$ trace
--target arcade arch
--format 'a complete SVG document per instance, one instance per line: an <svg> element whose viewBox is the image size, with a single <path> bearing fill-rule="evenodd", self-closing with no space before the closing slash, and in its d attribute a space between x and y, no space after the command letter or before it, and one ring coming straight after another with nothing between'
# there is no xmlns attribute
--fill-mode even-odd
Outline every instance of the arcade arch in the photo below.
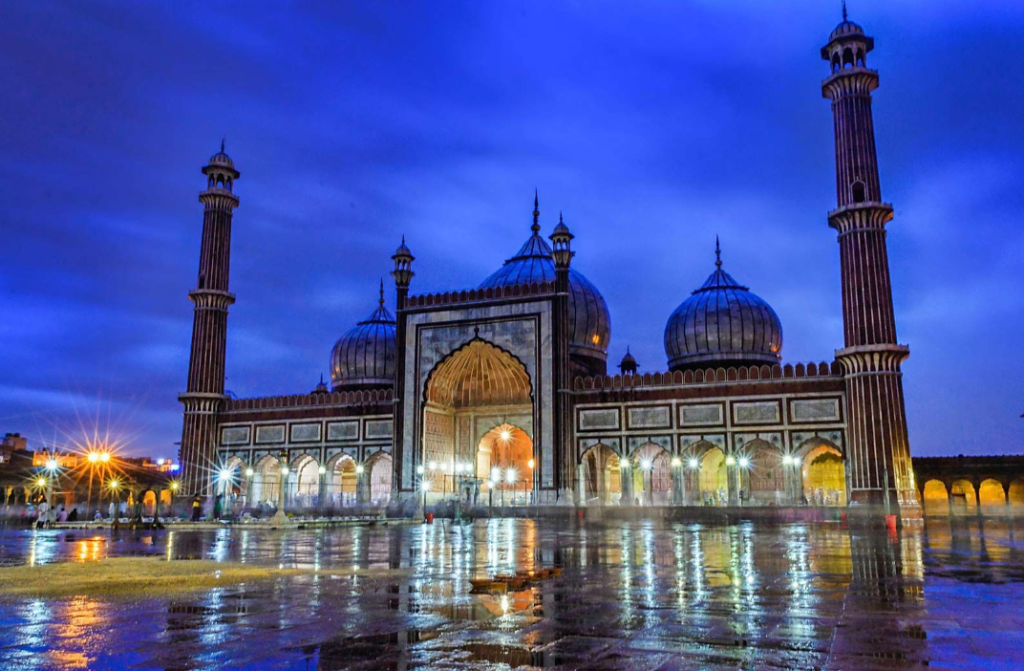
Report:
<svg viewBox="0 0 1024 671"><path fill-rule="evenodd" d="M338 508L356 505L357 496L357 466L352 456L343 453L335 456L327 463L326 485L327 491L327 507Z"/></svg>
<svg viewBox="0 0 1024 671"><path fill-rule="evenodd" d="M582 499L586 504L607 505L614 505L620 503L622 492L622 480L619 455L611 448L602 442L589 448L582 456L580 461L581 473L579 485L582 489Z"/></svg>
<svg viewBox="0 0 1024 671"><path fill-rule="evenodd" d="M847 502L847 486L844 459L842 453L837 446L821 438L815 438L804 443L797 451L797 458L801 468L801 480L803 488L803 497L809 505L845 506Z"/></svg>
<svg viewBox="0 0 1024 671"><path fill-rule="evenodd" d="M671 459L670 454L661 446L651 441L638 448L631 458L632 488L635 499L639 501L640 505L667 505L671 503L672 480L670 463Z"/></svg>
<svg viewBox="0 0 1024 671"><path fill-rule="evenodd" d="M938 480L933 480L926 481L922 494L922 503L925 514L946 514L949 510L949 496L945 484Z"/></svg>
<svg viewBox="0 0 1024 671"><path fill-rule="evenodd" d="M364 465L364 477L368 477L369 487L369 493L368 502L376 506L385 505L389 502L391 494L393 470L393 461L391 455L385 452L377 452L368 458Z"/></svg>
<svg viewBox="0 0 1024 671"><path fill-rule="evenodd" d="M265 504L275 508L278 504L281 485L281 468L279 458L269 455L260 459L254 467L254 474L252 482L253 493L251 506L257 506Z"/></svg>

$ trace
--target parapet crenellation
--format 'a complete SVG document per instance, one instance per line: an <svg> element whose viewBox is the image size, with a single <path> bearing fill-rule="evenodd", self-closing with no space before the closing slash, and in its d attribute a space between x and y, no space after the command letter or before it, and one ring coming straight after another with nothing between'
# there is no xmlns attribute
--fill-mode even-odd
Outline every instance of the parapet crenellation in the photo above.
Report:
<svg viewBox="0 0 1024 671"><path fill-rule="evenodd" d="M393 403L393 393L391 389L372 389L355 391L277 396L258 397L239 399L226 399L222 412L317 406L368 406Z"/></svg>
<svg viewBox="0 0 1024 671"><path fill-rule="evenodd" d="M511 285L430 294L412 295L408 296L405 303L405 309L445 305L499 299L548 295L555 294L554 282L536 282L531 284Z"/></svg>
<svg viewBox="0 0 1024 671"><path fill-rule="evenodd" d="M830 364L826 362L817 363L799 364L748 366L721 368L713 368L693 370L607 376L577 377L574 383L574 390L611 389L689 385L695 385L742 381L777 380L790 378L823 377L841 378L843 374L840 364L834 361Z"/></svg>

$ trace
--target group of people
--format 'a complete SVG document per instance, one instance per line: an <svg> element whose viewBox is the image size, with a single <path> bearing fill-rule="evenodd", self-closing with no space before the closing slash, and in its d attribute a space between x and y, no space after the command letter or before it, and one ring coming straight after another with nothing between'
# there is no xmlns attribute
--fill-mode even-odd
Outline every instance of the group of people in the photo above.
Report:
<svg viewBox="0 0 1024 671"><path fill-rule="evenodd" d="M78 509L74 506L69 512L62 503L58 508L52 508L46 500L41 501L36 509L36 519L33 525L37 528L42 528L50 526L55 523L73 522L78 520Z"/></svg>

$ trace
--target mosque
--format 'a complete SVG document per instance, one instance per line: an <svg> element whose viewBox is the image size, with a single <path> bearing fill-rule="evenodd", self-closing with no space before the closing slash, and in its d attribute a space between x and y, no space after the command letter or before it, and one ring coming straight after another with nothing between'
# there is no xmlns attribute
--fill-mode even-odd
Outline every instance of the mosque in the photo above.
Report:
<svg viewBox="0 0 1024 671"><path fill-rule="evenodd" d="M821 89L834 114L837 204L827 217L838 238L844 341L830 362L784 363L782 321L769 304L729 271L718 249L708 277L665 319L665 371L641 374L629 351L611 370L607 362L612 333L611 310L597 287L585 277L586 258L575 259L570 226L560 219L545 236L536 196L528 238L504 264L478 285L434 294L414 294L414 255L404 239L393 254L394 313L382 282L375 308L332 346L329 385L323 381L311 392L282 397L234 398L224 392L228 308L235 302L228 284L232 216L240 201L233 187L240 174L222 147L203 169L207 187L198 195L205 208L197 288L188 294L194 305L194 322L181 447L184 494L234 493L244 507L265 503L296 510L336 510L351 506L417 506L454 498L472 505L596 506L697 506L884 505L905 515L918 509L919 494L910 460L900 366L910 351L897 342L885 229L894 212L881 196L871 105L879 74L866 64L875 42L845 15L820 52L828 67Z"/></svg>

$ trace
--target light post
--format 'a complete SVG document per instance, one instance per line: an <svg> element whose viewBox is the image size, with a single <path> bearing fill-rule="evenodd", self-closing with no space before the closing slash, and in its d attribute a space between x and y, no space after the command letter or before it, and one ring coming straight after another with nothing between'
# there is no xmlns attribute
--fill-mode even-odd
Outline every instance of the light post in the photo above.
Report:
<svg viewBox="0 0 1024 671"><path fill-rule="evenodd" d="M488 489L489 493L489 507L493 508L493 491L500 480L501 476L501 472L499 467L492 467L490 472L489 487Z"/></svg>
<svg viewBox="0 0 1024 671"><path fill-rule="evenodd" d="M532 488L535 487L534 471L535 465L535 460L532 458L528 460L528 467L530 470L530 476L529 481L531 489L531 496L530 501L532 504L532 495L533 493ZM525 489L525 481L524 483L524 491Z"/></svg>
<svg viewBox="0 0 1024 671"><path fill-rule="evenodd" d="M108 482L108 486L111 491L111 500L114 505L114 513L112 516L112 520L117 520L119 517L119 499L118 492L120 485L119 479L113 478Z"/></svg>
<svg viewBox="0 0 1024 671"><path fill-rule="evenodd" d="M744 495L744 476L750 465L750 460L746 457L740 457L738 461L739 469L737 476L739 484L739 497L740 505L743 505L744 500L749 497Z"/></svg>
<svg viewBox="0 0 1024 671"><path fill-rule="evenodd" d="M698 472L697 479L697 483L694 487L700 498L700 505L704 505L703 497L701 494L701 490L699 474L700 464L699 460L694 457L689 458L687 465L692 472Z"/></svg>
<svg viewBox="0 0 1024 671"><path fill-rule="evenodd" d="M171 480L168 484L171 493L170 498L170 508L172 517L175 515L174 510L175 500L175 496L181 484L176 480Z"/></svg>
<svg viewBox="0 0 1024 671"><path fill-rule="evenodd" d="M512 486L514 491L517 475L514 468L508 468L506 474L506 483ZM504 487L502 490L502 502L504 506Z"/></svg>
<svg viewBox="0 0 1024 671"><path fill-rule="evenodd" d="M50 458L45 462L45 468L48 474L47 481L46 499L50 514L52 514L53 508L53 482L59 468L59 464L56 459Z"/></svg>
<svg viewBox="0 0 1024 671"><path fill-rule="evenodd" d="M422 502L424 518L426 515L426 501L427 493L430 489L430 480L423 480L421 487L422 493Z"/></svg>
<svg viewBox="0 0 1024 671"><path fill-rule="evenodd" d="M653 494L652 471L652 463L650 459L642 459L640 465L642 472L642 482L644 477L646 477L646 484L648 504L649 506L653 506Z"/></svg>
<svg viewBox="0 0 1024 671"><path fill-rule="evenodd" d="M672 457L671 463L673 478L673 496L675 505L683 505L685 502L685 488L684 479L685 473L682 469L682 460L678 457Z"/></svg>
<svg viewBox="0 0 1024 671"><path fill-rule="evenodd" d="M245 469L246 482L244 508L252 508L252 493L255 471L251 466Z"/></svg>
<svg viewBox="0 0 1024 671"><path fill-rule="evenodd" d="M727 484L728 488L727 505L732 505L738 502L738 484L737 486L738 475L735 467L736 461L735 457L731 456L726 457L725 461L727 468Z"/></svg>

